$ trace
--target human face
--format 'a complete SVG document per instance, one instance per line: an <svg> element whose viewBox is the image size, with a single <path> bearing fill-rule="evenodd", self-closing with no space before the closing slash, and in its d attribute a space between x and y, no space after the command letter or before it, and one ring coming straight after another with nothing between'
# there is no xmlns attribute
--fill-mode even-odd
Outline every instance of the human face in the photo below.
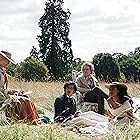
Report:
<svg viewBox="0 0 140 140"><path fill-rule="evenodd" d="M92 73L91 72L90 66L86 65L83 67L83 74L84 76L88 76Z"/></svg>
<svg viewBox="0 0 140 140"><path fill-rule="evenodd" d="M118 91L117 87L113 86L110 86L109 89L109 96L111 97L118 98Z"/></svg>
<svg viewBox="0 0 140 140"><path fill-rule="evenodd" d="M71 97L74 93L75 92L74 89L74 85L69 85L65 88L65 92L67 96Z"/></svg>

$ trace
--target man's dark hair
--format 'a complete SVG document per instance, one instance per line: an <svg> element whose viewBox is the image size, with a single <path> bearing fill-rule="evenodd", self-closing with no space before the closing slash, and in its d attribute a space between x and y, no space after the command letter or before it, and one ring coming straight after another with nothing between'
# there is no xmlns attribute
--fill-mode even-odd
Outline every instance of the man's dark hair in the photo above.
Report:
<svg viewBox="0 0 140 140"><path fill-rule="evenodd" d="M64 84L64 89L65 91L66 87L70 86L68 85L73 85L75 93L77 90L77 88L75 83L71 81L69 81Z"/></svg>

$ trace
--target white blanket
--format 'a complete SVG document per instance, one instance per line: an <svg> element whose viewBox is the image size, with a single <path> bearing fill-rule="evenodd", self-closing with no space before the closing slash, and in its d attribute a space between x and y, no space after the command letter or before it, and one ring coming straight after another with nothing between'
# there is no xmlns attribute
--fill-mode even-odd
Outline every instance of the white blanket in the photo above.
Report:
<svg viewBox="0 0 140 140"><path fill-rule="evenodd" d="M108 132L109 132L110 127L110 123L108 121L108 117L101 115L92 111L87 111L89 112L85 112L80 115L80 116L69 121L67 123L71 125L84 126L84 129L82 126L81 128L79 127L80 132L83 134L97 135L104 134ZM140 109L137 110L137 108L140 108L140 98L137 98L133 97L132 99L134 103L133 102L134 111L134 115L139 121L140 119Z"/></svg>
<svg viewBox="0 0 140 140"><path fill-rule="evenodd" d="M108 126L109 126L108 123L109 123L108 121L108 117L101 115L92 111L88 111L88 112L83 113L78 117L74 118L66 123L70 125L74 125L81 126L79 125L84 126L86 127L82 128L79 127L80 132L83 134L92 134L90 135L99 134L103 134L108 132L109 131Z"/></svg>

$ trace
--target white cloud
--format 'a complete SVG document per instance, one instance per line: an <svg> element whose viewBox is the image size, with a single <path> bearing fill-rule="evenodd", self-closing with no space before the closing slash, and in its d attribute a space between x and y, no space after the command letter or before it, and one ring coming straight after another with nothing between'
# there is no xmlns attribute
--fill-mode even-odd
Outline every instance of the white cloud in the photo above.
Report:
<svg viewBox="0 0 140 140"><path fill-rule="evenodd" d="M140 43L139 37L140 35L140 14L140 1L138 0L92 0L64 0L64 7L70 9L72 14L70 18L70 38L72 41L72 47L75 57L79 57L86 60L90 60L96 54L102 52L106 52L111 53L116 52L128 53L138 47ZM15 0L13 1L9 0L0 1L0 49L5 49L11 51L16 61L20 61L28 56L32 46L38 47L38 43L36 39L37 36L40 32L38 25L39 18L43 15L44 11L45 4L45 0Z"/></svg>

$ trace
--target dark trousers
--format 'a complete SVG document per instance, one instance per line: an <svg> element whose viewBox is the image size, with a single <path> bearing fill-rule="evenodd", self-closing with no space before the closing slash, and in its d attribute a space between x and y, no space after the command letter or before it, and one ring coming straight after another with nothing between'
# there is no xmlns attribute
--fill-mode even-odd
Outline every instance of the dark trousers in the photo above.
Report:
<svg viewBox="0 0 140 140"><path fill-rule="evenodd" d="M104 114L105 113L104 110L104 98L107 99L108 97L108 96L103 90L98 87L96 87L91 91L86 93L84 99L85 102L90 102L99 104L98 105L98 113L100 114Z"/></svg>

